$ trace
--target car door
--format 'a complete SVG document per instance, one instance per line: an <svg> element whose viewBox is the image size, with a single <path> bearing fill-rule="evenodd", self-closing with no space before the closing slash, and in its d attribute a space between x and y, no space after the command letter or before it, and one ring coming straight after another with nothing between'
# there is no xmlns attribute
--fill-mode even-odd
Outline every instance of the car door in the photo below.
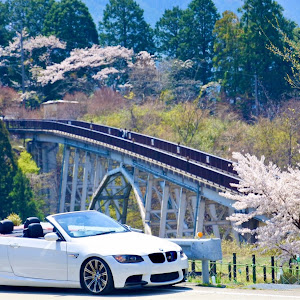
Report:
<svg viewBox="0 0 300 300"><path fill-rule="evenodd" d="M11 239L11 241L8 247L8 255L10 264L15 275L23 277L54 280L68 280L67 261L67 246L65 241L46 241L45 239L20 237Z"/></svg>
<svg viewBox="0 0 300 300"><path fill-rule="evenodd" d="M8 245L10 244L11 238L6 236L1 236L0 234L0 273L3 272L7 272L11 273L12 271L11 267L9 263L8 254Z"/></svg>

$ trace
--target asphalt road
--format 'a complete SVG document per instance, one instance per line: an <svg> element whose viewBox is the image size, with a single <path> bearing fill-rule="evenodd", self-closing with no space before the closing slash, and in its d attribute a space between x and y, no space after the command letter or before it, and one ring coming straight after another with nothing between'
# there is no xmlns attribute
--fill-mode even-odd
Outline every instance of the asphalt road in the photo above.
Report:
<svg viewBox="0 0 300 300"><path fill-rule="evenodd" d="M163 300L197 300L201 299L210 300L246 300L250 299L261 300L300 300L300 287L293 289L282 290L256 289L235 289L223 288L201 287L190 284L182 284L180 285L168 288L153 288L133 290L119 290L110 295L100 297L107 299L120 299L124 300L128 299ZM5 300L86 300L96 299L95 296L89 295L79 289L61 289L39 288L17 287L0 287L0 299Z"/></svg>

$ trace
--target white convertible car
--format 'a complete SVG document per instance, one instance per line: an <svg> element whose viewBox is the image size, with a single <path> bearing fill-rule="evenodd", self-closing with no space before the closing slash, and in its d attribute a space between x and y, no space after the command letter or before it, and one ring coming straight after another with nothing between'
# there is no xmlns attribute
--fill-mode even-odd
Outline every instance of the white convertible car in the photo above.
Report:
<svg viewBox="0 0 300 300"><path fill-rule="evenodd" d="M122 288L138 286L148 286L171 285L184 281L188 266L187 257L179 246L166 240L132 231L127 227L120 224L109 217L97 211L79 211L48 216L46 220L50 223L40 223L38 219L34 217L28 218L24 224L24 228L14 228L11 221L5 220L0 222L0 285L22 286L82 288L93 294L107 294L115 288Z"/></svg>

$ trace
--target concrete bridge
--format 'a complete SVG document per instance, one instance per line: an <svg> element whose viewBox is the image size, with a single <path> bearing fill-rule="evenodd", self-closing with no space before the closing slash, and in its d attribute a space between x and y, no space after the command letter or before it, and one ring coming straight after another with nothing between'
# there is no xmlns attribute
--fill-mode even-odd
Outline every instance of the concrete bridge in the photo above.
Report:
<svg viewBox="0 0 300 300"><path fill-rule="evenodd" d="M96 209L114 217L122 223L126 223L129 218L141 224L145 232L162 237L193 237L195 233L200 231L207 235L212 234L223 239L231 233L235 238L239 238L226 217L233 212L232 201L221 196L219 192L231 190L235 192L230 183L238 183L238 178L232 167L232 162L213 155L153 137L132 132L128 133L126 138L120 137L120 130L116 128L79 121L61 120L57 121L43 120L5 120L7 128L12 135L16 135L26 141L27 147L43 173L59 170L60 176L57 183L47 189L51 205L51 212L62 212L88 209Z"/></svg>

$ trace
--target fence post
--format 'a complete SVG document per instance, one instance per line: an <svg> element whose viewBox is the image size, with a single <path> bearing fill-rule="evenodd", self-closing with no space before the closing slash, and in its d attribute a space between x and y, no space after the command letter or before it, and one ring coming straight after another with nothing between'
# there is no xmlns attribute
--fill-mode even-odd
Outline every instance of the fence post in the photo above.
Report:
<svg viewBox="0 0 300 300"><path fill-rule="evenodd" d="M265 264L263 267L263 270L264 282L268 281L267 280L267 276L266 272L267 273Z"/></svg>
<svg viewBox="0 0 300 300"><path fill-rule="evenodd" d="M272 279L272 283L275 283L275 260L273 255L271 258L271 269Z"/></svg>
<svg viewBox="0 0 300 300"><path fill-rule="evenodd" d="M249 282L250 281L249 276L249 267L250 266L246 265L246 281Z"/></svg>
<svg viewBox="0 0 300 300"><path fill-rule="evenodd" d="M216 261L210 261L210 275L212 279L212 284L216 284L216 274L217 276L216 267Z"/></svg>
<svg viewBox="0 0 300 300"><path fill-rule="evenodd" d="M237 272L235 271L237 271L236 267L237 269L236 262L236 253L233 253L233 277L234 281L237 281Z"/></svg>
<svg viewBox="0 0 300 300"><path fill-rule="evenodd" d="M228 271L229 281L231 281L232 277L232 271L231 262L229 262L228 267Z"/></svg>
<svg viewBox="0 0 300 300"><path fill-rule="evenodd" d="M292 263L292 259L290 259L289 262L289 273L292 274L292 267L293 267Z"/></svg>
<svg viewBox="0 0 300 300"><path fill-rule="evenodd" d="M216 276L217 272L216 271L216 261L210 261L210 275L212 276Z"/></svg>
<svg viewBox="0 0 300 300"><path fill-rule="evenodd" d="M256 283L256 265L255 256L253 253L252 258L252 264L253 278L253 283Z"/></svg>
<svg viewBox="0 0 300 300"><path fill-rule="evenodd" d="M195 274L195 260L193 260L191 264L192 274L196 275Z"/></svg>

